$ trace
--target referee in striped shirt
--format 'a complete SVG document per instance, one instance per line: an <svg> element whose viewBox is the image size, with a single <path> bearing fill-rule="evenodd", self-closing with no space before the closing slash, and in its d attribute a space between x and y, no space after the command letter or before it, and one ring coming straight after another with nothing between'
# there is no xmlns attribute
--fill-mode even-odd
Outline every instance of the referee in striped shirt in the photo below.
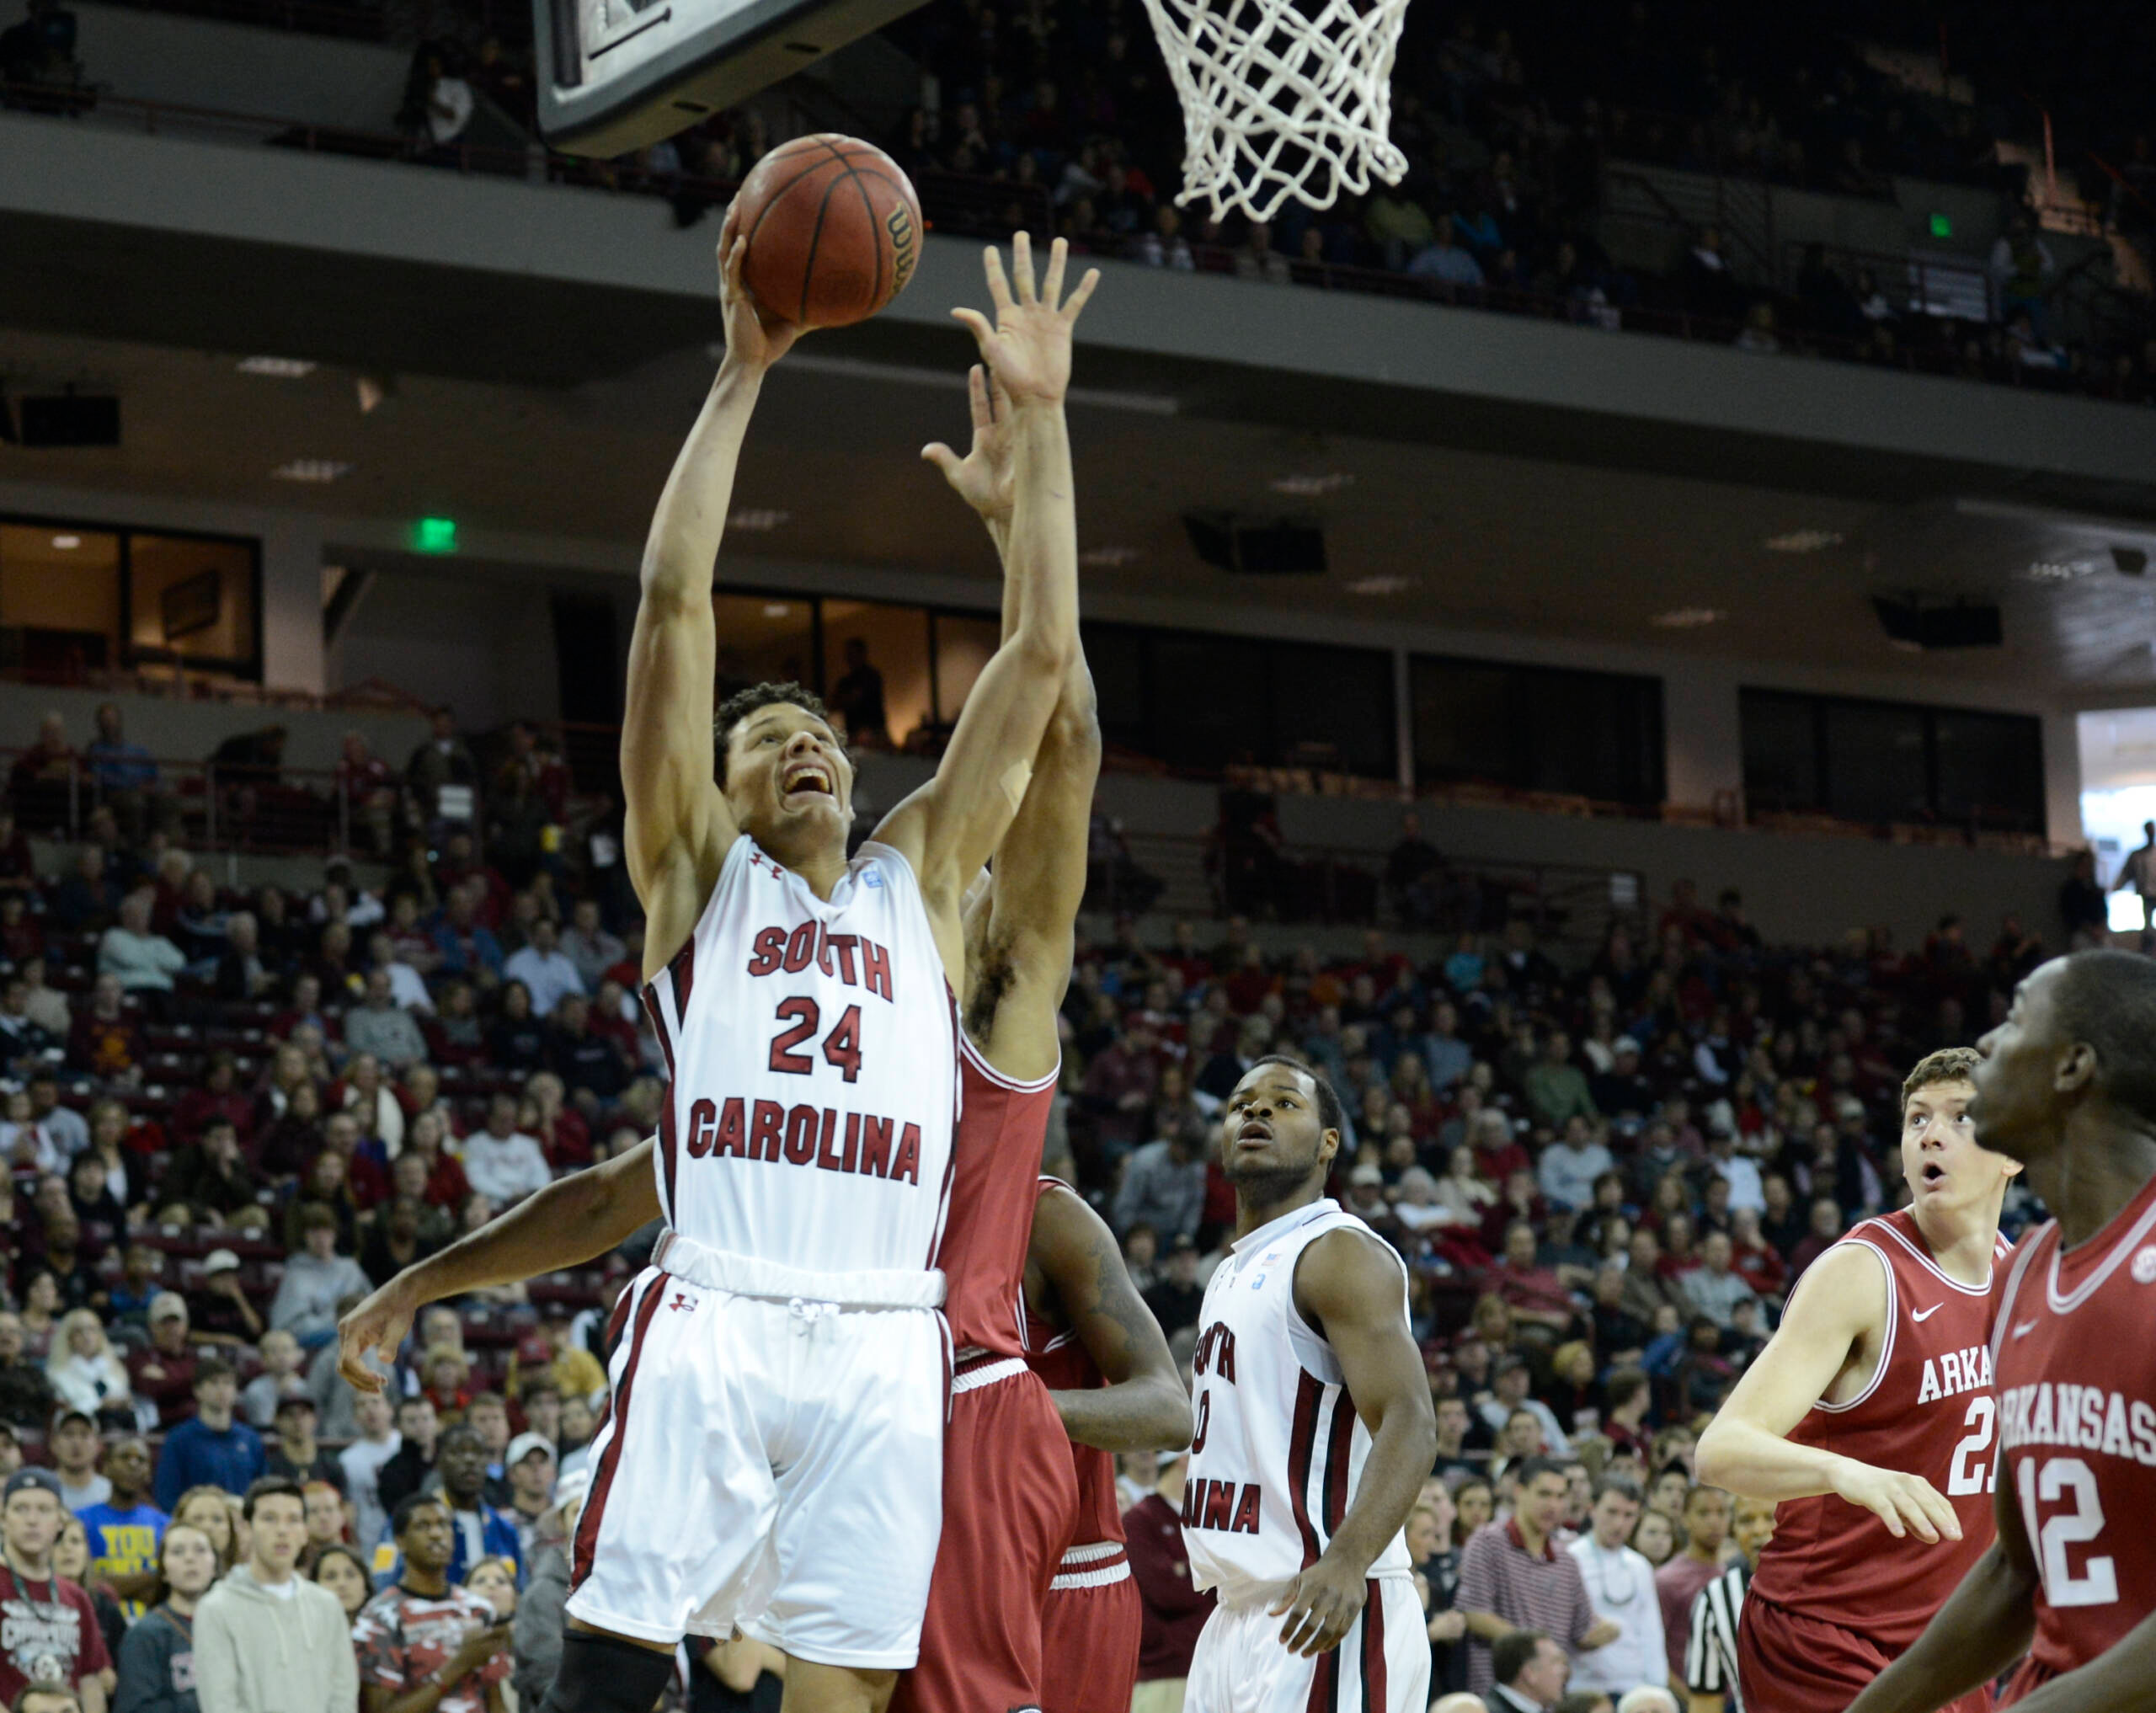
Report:
<svg viewBox="0 0 2156 1713"><path fill-rule="evenodd" d="M1690 1636L1687 1649L1685 1677L1690 1713L1745 1713L1737 1668L1737 1637L1742 1602L1760 1554L1774 1534L1775 1505L1771 1502L1740 1498L1736 1499L1731 1534L1742 1556L1695 1596L1690 1612Z"/></svg>

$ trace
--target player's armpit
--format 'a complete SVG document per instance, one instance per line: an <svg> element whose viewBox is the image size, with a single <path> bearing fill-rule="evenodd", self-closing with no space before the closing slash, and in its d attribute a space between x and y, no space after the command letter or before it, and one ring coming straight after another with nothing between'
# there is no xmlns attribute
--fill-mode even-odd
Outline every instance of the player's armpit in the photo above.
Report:
<svg viewBox="0 0 2156 1713"><path fill-rule="evenodd" d="M1860 1246L1844 1246L1825 1253L1806 1271L1789 1302L1780 1326L1760 1358L1748 1366L1725 1406L1703 1434L1696 1452L1700 1479L1745 1497L1776 1501L1837 1492L1836 1465L1848 1462L1825 1450L1789 1444L1785 1437L1830 1389L1866 1333L1883 1326L1888 1307L1885 1267L1875 1252Z"/></svg>
<svg viewBox="0 0 2156 1713"><path fill-rule="evenodd" d="M1193 1430L1191 1403L1155 1318L1138 1295L1109 1227L1080 1197L1058 1187L1037 1198L1029 1257L1047 1276L1070 1326L1108 1384L1102 1388L1051 1393L1070 1438L1105 1451L1182 1449L1189 1444Z"/></svg>
<svg viewBox="0 0 2156 1713"><path fill-rule="evenodd" d="M1321 1235L1305 1248L1297 1261L1294 1284L1295 1306L1324 1337L1342 1367L1343 1384L1373 1438L1357 1489L1326 1553L1352 1563L1359 1575L1401 1529L1436 1457L1434 1413L1422 1356L1411 1334L1406 1311L1402 1262L1381 1239L1342 1228Z"/></svg>

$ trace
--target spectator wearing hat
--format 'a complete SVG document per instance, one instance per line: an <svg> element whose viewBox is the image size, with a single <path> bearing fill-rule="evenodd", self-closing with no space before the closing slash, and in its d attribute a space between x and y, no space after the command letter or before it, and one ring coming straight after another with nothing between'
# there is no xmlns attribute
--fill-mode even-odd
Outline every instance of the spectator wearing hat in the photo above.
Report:
<svg viewBox="0 0 2156 1713"><path fill-rule="evenodd" d="M1159 1323L1164 1333L1171 1337L1182 1327L1195 1326L1203 1305L1203 1289L1198 1278L1198 1251L1193 1239L1185 1235L1171 1242L1163 1276L1145 1295L1143 1299Z"/></svg>
<svg viewBox="0 0 2156 1713"><path fill-rule="evenodd" d="M207 1355L199 1359L192 1383L196 1412L168 1432L159 1458L154 1487L157 1504L169 1512L181 1494L197 1486L214 1486L234 1494L243 1493L264 1472L265 1454L260 1438L250 1427L234 1419L239 1388L232 1365L220 1358Z"/></svg>
<svg viewBox="0 0 2156 1713"><path fill-rule="evenodd" d="M509 1515L517 1526L526 1565L531 1563L540 1540L543 1521L554 1505L553 1492L556 1482L556 1460L553 1445L541 1433L527 1431L510 1441L504 1460L510 1491Z"/></svg>
<svg viewBox="0 0 2156 1713"><path fill-rule="evenodd" d="M303 1247L288 1257L270 1314L271 1326L291 1332L303 1348L312 1350L328 1342L335 1337L338 1301L355 1291L365 1295L372 1287L355 1258L337 1253L339 1223L334 1209L312 1202L301 1208L296 1221Z"/></svg>
<svg viewBox="0 0 2156 1713"><path fill-rule="evenodd" d="M265 1324L244 1287L238 1254L228 1248L219 1248L205 1257L197 1299L190 1307L194 1320L193 1337L200 1342L216 1345L241 1346L256 1344L264 1334Z"/></svg>
<svg viewBox="0 0 2156 1713"><path fill-rule="evenodd" d="M564 1609L571 1573L570 1547L589 1486L588 1473L563 1473L555 1483L552 1503L537 1528L526 1582L517 1606L513 1629L514 1672L512 1680L520 1708L536 1709L550 1687L559 1665L564 1626Z"/></svg>
<svg viewBox="0 0 2156 1713"><path fill-rule="evenodd" d="M327 1484L341 1495L345 1492L345 1477L341 1465L321 1447L318 1440L318 1409L312 1395L303 1390L280 1396L275 1409L275 1438L265 1449L265 1474L296 1481L304 1489L314 1483Z"/></svg>
<svg viewBox="0 0 2156 1713"><path fill-rule="evenodd" d="M62 1500L71 1513L107 1501L112 1494L111 1482L97 1468L103 1448L95 1419L88 1411L75 1405L63 1403L55 1413L48 1432L47 1451L61 1484Z"/></svg>
<svg viewBox="0 0 2156 1713"><path fill-rule="evenodd" d="M1658 1102L1652 1085L1641 1071L1641 1052L1639 1042L1630 1035L1620 1035L1611 1043L1612 1065L1590 1081L1590 1095L1597 1108L1607 1118L1644 1119L1654 1111Z"/></svg>
<svg viewBox="0 0 2156 1713"><path fill-rule="evenodd" d="M148 1401L157 1411L157 1428L168 1429L185 1417L191 1404L197 1356L189 1337L190 1321L187 1303L177 1292L160 1291L152 1299L147 1315L150 1343L130 1348L126 1358L135 1396ZM214 1251L211 1261L231 1251Z"/></svg>
<svg viewBox="0 0 2156 1713"><path fill-rule="evenodd" d="M116 1678L93 1603L80 1585L56 1573L52 1555L68 1517L61 1482L51 1470L24 1467L9 1476L0 1492L0 1607L6 1614L5 1641L0 1647L0 1705L13 1707L32 1680L24 1668L34 1662L40 1680L63 1684L79 1696L83 1713L104 1713Z"/></svg>

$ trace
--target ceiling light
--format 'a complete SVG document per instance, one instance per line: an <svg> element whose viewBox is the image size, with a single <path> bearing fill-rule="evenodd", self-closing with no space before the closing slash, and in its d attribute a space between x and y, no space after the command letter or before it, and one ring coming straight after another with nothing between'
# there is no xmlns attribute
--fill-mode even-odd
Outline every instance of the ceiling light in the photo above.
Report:
<svg viewBox="0 0 2156 1713"><path fill-rule="evenodd" d="M2091 563L2081 562L2036 561L2031 563L2024 574L2030 580L2039 583L2063 583L2091 574L2096 568Z"/></svg>
<svg viewBox="0 0 2156 1713"><path fill-rule="evenodd" d="M82 538L79 535L69 534L59 534L51 537L51 545L56 550L70 551L79 548L82 544Z"/></svg>
<svg viewBox="0 0 2156 1713"><path fill-rule="evenodd" d="M298 379L311 374L318 366L314 361L270 355L256 355L244 358L237 366L239 372L270 378Z"/></svg>
<svg viewBox="0 0 2156 1713"><path fill-rule="evenodd" d="M1844 539L1841 532L1818 529L1800 529L1768 538L1763 545L1767 550L1789 553L1808 553L1840 545Z"/></svg>
<svg viewBox="0 0 2156 1713"><path fill-rule="evenodd" d="M1123 546L1108 546L1086 550L1079 555L1079 563L1083 567L1112 568L1129 563L1139 556L1138 549Z"/></svg>
<svg viewBox="0 0 2156 1713"><path fill-rule="evenodd" d="M1349 581L1345 586L1348 591L1358 595L1380 596L1400 593L1416 586L1418 579L1410 576L1381 574Z"/></svg>
<svg viewBox="0 0 2156 1713"><path fill-rule="evenodd" d="M337 481L352 473L355 467L350 462L323 459L293 459L275 468L271 473L274 478L307 483L326 483Z"/></svg>
<svg viewBox="0 0 2156 1713"><path fill-rule="evenodd" d="M761 608L762 615L767 618L782 619L789 616L792 608L787 602L766 602Z"/></svg>
<svg viewBox="0 0 2156 1713"><path fill-rule="evenodd" d="M1275 492L1298 497L1312 498L1331 493L1352 484L1356 479L1353 474L1345 472L1331 472L1322 474L1296 474L1273 479L1267 485Z"/></svg>
<svg viewBox="0 0 2156 1713"><path fill-rule="evenodd" d="M790 520L792 514L786 510L744 508L734 510L728 520L728 526L734 530L750 532L771 532Z"/></svg>
<svg viewBox="0 0 2156 1713"><path fill-rule="evenodd" d="M1696 628L1713 624L1726 616L1724 611L1704 607L1684 607L1672 610L1653 616L1650 622L1657 627L1679 629Z"/></svg>

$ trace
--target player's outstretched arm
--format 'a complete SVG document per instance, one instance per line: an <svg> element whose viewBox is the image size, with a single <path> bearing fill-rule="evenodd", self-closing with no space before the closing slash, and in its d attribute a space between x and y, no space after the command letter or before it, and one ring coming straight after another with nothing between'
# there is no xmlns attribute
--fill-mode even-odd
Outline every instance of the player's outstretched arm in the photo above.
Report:
<svg viewBox="0 0 2156 1713"><path fill-rule="evenodd" d="M648 914L646 974L663 966L693 926L736 830L715 780L712 713L717 646L712 600L713 569L730 504L738 458L764 374L797 336L791 325L762 317L742 280L745 246L730 211L720 243L721 299L725 319L726 356L656 505L641 568L641 596L629 657L622 750L627 858L631 878Z"/></svg>
<svg viewBox="0 0 2156 1713"><path fill-rule="evenodd" d="M1954 1507L1922 1476L1875 1467L1820 1447L1792 1443L1786 1437L1830 1387L1863 1336L1882 1327L1890 1308L1883 1265L1869 1248L1845 1245L1823 1254L1803 1275L1772 1341L1746 1371L1697 1445L1696 1466L1700 1480L1747 1497L1774 1502L1831 1493L1875 1513L1897 1540L1913 1533L1926 1544L1962 1536Z"/></svg>
<svg viewBox="0 0 2156 1713"><path fill-rule="evenodd" d="M1849 1713L1929 1713L1996 1678L2026 1652L2035 1631L2035 1603L2041 1581L2010 1480L2000 1480L1994 1497L1997 1537L1918 1640L1858 1696ZM2097 1713L2098 1709L2143 1709L2156 1669L2156 1620L2145 1621L2097 1662L2052 1681L2017 1705L2045 1713ZM2090 1676L2128 1655L2134 1656L2121 1678Z"/></svg>
<svg viewBox="0 0 2156 1713"><path fill-rule="evenodd" d="M985 263L995 322L968 308L953 312L974 332L986 366L1011 403L1011 514L1006 548L1007 574L1025 583L1020 622L974 685L932 785L893 811L876 835L908 855L932 902L952 908L1005 835L1023 792L1076 643L1075 486L1062 403L1070 378L1073 326L1098 276L1094 269L1064 299L1065 245L1058 240L1037 291L1028 242L1022 232L1013 243L1013 284L1006 282L1000 253L988 250Z"/></svg>
<svg viewBox="0 0 2156 1713"><path fill-rule="evenodd" d="M1028 1259L1045 1273L1075 1333L1108 1384L1102 1388L1050 1392L1069 1438L1080 1444L1109 1452L1183 1449L1191 1442L1192 1405L1156 1320L1137 1294L1112 1233L1097 1213L1073 1192L1053 1188L1037 1199Z"/></svg>
<svg viewBox="0 0 2156 1713"><path fill-rule="evenodd" d="M502 1215L438 1253L402 1271L344 1317L339 1324L339 1372L346 1381L361 1391L381 1391L384 1379L366 1360L370 1352L392 1363L418 1311L432 1302L583 1263L607 1252L661 1214L653 1165L655 1140L648 1137L642 1144L595 1166L554 1181Z"/></svg>
<svg viewBox="0 0 2156 1713"><path fill-rule="evenodd" d="M1373 1441L1359 1481L1342 1520L1315 1565L1300 1573L1272 1612L1285 1617L1280 1640L1291 1652L1313 1657L1338 1646L1364 1604L1367 1567L1401 1529L1436 1458L1434 1415L1424 1363L1408 1328L1401 1261L1380 1239L1342 1229L1311 1242L1298 1262L1294 1283L1295 1306L1326 1341L1340 1364L1345 1387Z"/></svg>

